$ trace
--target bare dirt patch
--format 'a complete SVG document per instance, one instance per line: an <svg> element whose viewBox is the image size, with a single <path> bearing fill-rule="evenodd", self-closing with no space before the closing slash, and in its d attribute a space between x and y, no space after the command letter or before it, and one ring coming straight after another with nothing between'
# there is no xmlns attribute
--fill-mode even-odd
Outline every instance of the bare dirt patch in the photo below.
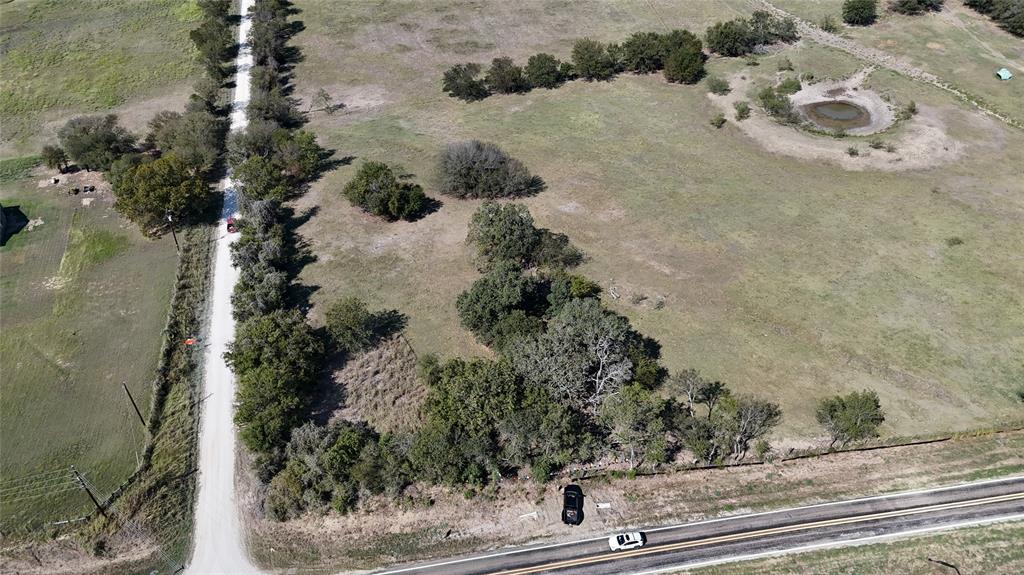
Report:
<svg viewBox="0 0 1024 575"><path fill-rule="evenodd" d="M964 153L965 144L951 136L940 110L919 105L919 113L901 126L900 134L891 139L896 151L874 150L853 140L813 134L796 127L779 124L753 105L751 118L734 123L741 131L768 151L805 160L824 161L852 171L876 170L893 171L919 170L952 163ZM893 113L890 107L873 92L862 90L853 91L849 80L838 82L823 82L806 87L792 97L794 107L832 97L850 101L867 108L873 119L869 126L847 132L852 135L876 133L893 123ZM728 116L734 115L734 103L745 99L752 89L752 81L738 74L729 79L732 90L728 95L718 96L709 92L708 97ZM858 155L852 156L846 152L852 146L858 149Z"/></svg>

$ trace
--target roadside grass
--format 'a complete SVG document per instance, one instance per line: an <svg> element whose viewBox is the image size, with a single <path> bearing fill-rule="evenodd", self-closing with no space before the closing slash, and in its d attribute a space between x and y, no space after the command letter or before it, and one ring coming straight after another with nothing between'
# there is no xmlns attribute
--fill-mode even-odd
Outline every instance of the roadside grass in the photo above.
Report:
<svg viewBox="0 0 1024 575"><path fill-rule="evenodd" d="M105 112L136 102L146 109L144 117L135 118L129 106L121 111L129 128L139 129L159 107L151 110L142 100L182 92L180 100L185 100L188 83L199 74L191 56L194 50L187 34L199 19L194 0L92 0L84 4L75 0L4 3L0 37L4 52L0 65L0 123L4 126L0 149L2 155L34 152L44 143L55 140L55 132L63 120L75 114Z"/></svg>
<svg viewBox="0 0 1024 575"><path fill-rule="evenodd" d="M1017 77L1024 75L1024 52L1021 48L1021 39L1002 30L988 18L963 6L962 0L946 0L943 11L916 16L903 16L880 9L881 18L873 25L864 27L846 26L840 34L866 46L882 50L906 59L913 64L993 104L996 108L1020 121L1024 121L1024 82L1001 81L993 75L998 68L1009 67ZM841 22L842 0L773 0L773 4L811 22L818 23L825 14L830 14Z"/></svg>
<svg viewBox="0 0 1024 575"><path fill-rule="evenodd" d="M567 234L590 258L579 270L604 286L607 303L663 345L663 361L672 371L692 366L740 391L780 401L785 415L776 439L802 445L822 434L812 415L817 399L833 393L866 388L877 390L887 413L886 435L916 435L997 424L1019 416L1010 392L1022 374L1024 318L1005 310L1021 308L1024 273L1021 187L1009 167L1024 163L1024 136L1016 131L969 125L972 117L939 90L878 74L899 101L914 99L938 106L956 136L970 144L958 163L918 172L855 172L767 153L734 129L706 125L714 110L701 87L668 85L658 76L622 76L609 83L572 82L562 87L464 104L440 93L440 75L448 65L506 54L520 61L542 49L566 58L572 39L583 35L620 40L634 30L659 28L649 8L629 10L625 22L603 12L554 11L550 17L534 18L538 5L487 4L469 12L435 6L392 5L376 19L361 2L339 10L320 1L298 2L308 29L296 38L307 58L296 70L299 97L323 87L351 106L346 113L314 116L310 127L341 156L358 155L356 161L326 176L298 206L319 209L301 230L319 259L304 270L301 280L322 287L313 297L315 317L339 295L350 294L409 315L408 337L416 351L451 355L488 355L458 323L454 299L478 276L464 243L466 225L477 204L445 198L440 210L417 222L383 223L352 208L338 192L364 159L399 163L435 197L434 160L445 143L470 137L496 142L546 180L549 189L525 202L540 225ZM770 57L747 74L774 75L773 58L790 57L798 72L809 70L818 78L847 76L861 64L837 51L806 45ZM735 4L682 3L657 9L669 24L700 30ZM743 61L712 58L710 72L725 77ZM440 30L457 49L425 41ZM965 244L951 249L944 241L956 234ZM562 19L579 16L579 25L565 26ZM469 51L465 45L495 45Z"/></svg>
<svg viewBox="0 0 1024 575"><path fill-rule="evenodd" d="M92 203L83 206L82 196L67 196L53 188L37 188L41 172L3 185L0 196L5 208L18 206L29 220L41 220L31 229L23 229L0 248L0 297L4 307L0 319L0 362L4 367L0 413L0 433L4 443L0 480L5 484L31 474L76 466L101 490L112 490L131 474L141 457L146 435L120 384L126 381L144 415L148 412L153 372L161 342L176 258L171 239L148 240L114 214L109 197L92 197ZM92 504L79 489L52 495L44 487L35 491L5 490L2 513L4 535L38 528L54 521L79 517L90 510Z"/></svg>
<svg viewBox="0 0 1024 575"><path fill-rule="evenodd" d="M675 572L699 575L777 575L814 573L821 575L886 575L896 573L907 575L938 575L955 571L927 560L931 558L957 566L963 573L1024 573L1024 554L1017 542L1024 540L1024 523L1019 521L964 528L952 531L921 535L880 543L786 555L778 557Z"/></svg>

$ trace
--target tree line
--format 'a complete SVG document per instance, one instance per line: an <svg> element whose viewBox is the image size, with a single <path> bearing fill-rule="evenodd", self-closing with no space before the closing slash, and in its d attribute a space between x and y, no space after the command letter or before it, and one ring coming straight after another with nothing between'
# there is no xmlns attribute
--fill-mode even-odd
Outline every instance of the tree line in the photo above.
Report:
<svg viewBox="0 0 1024 575"><path fill-rule="evenodd" d="M636 32L622 43L602 43L589 38L581 38L574 43L571 54L571 61L561 61L551 54L539 53L530 57L523 68L507 57L495 58L485 73L479 63L467 63L455 65L445 72L442 81L443 91L454 97L467 101L481 100L492 94L524 93L536 88L556 88L567 81L579 78L589 81L606 81L623 72L646 74L662 71L667 81L681 83L696 83L704 74L704 64L706 59L700 39L687 30L674 30L668 33Z"/></svg>

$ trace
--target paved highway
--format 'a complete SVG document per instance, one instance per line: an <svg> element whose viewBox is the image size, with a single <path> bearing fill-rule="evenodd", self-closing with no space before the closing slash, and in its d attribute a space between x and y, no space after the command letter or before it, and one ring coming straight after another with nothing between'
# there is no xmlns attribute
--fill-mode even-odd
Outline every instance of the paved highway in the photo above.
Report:
<svg viewBox="0 0 1024 575"><path fill-rule="evenodd" d="M625 552L609 552L606 537L561 544L528 547L381 571L378 575L437 575L570 573L592 575L632 573L651 573L763 554L857 542L905 533L921 532L1011 518L1024 519L1024 476L944 488L910 492L761 513L645 530L649 541L644 548Z"/></svg>

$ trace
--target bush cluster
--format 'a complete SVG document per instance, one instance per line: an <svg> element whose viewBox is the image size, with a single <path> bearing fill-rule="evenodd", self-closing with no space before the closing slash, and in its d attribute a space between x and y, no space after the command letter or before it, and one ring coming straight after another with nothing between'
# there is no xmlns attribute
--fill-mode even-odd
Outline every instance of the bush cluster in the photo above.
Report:
<svg viewBox="0 0 1024 575"><path fill-rule="evenodd" d="M570 62L561 61L548 53L539 53L530 57L524 67L517 66L512 59L505 57L495 58L486 72L479 63L456 64L445 72L442 81L443 91L454 97L467 101L481 100L494 93L502 94L526 92L534 88L555 88L567 81L577 78L593 81L609 80L622 71L644 74L662 71L669 82L694 83L703 78L706 56L702 50L702 42L687 30L674 30L668 33L636 32L620 44L605 44L589 38L578 39L573 45Z"/></svg>
<svg viewBox="0 0 1024 575"><path fill-rule="evenodd" d="M758 102L767 114L780 121L787 123L795 123L799 122L799 115L794 109L787 94L777 88L769 86L764 88L758 92L757 97Z"/></svg>
<svg viewBox="0 0 1024 575"><path fill-rule="evenodd" d="M754 11L750 18L740 18L714 24L705 31L705 40L710 51L720 55L734 57L746 55L754 51L757 46L769 45L781 42L790 43L795 41L799 38L794 21L790 18L779 18L766 11Z"/></svg>
<svg viewBox="0 0 1024 575"><path fill-rule="evenodd" d="M473 140L449 144L441 154L438 164L439 191L443 194L463 199L476 199L515 198L534 194L542 190L545 184L540 177L532 175L520 161L510 156L494 144Z"/></svg>
<svg viewBox="0 0 1024 575"><path fill-rule="evenodd" d="M877 18L877 0L845 0L842 7L842 15L843 21L847 24L857 26L867 26L873 24Z"/></svg>
<svg viewBox="0 0 1024 575"><path fill-rule="evenodd" d="M392 221L400 219L411 220L420 215L426 207L427 199L420 186L400 179L388 165L381 162L369 161L362 164L353 179L346 184L342 192L349 201L370 213Z"/></svg>
<svg viewBox="0 0 1024 575"><path fill-rule="evenodd" d="M1024 37L1024 5L1018 0L965 0L964 4L976 11L988 16L998 23L1000 27L1012 34Z"/></svg>

